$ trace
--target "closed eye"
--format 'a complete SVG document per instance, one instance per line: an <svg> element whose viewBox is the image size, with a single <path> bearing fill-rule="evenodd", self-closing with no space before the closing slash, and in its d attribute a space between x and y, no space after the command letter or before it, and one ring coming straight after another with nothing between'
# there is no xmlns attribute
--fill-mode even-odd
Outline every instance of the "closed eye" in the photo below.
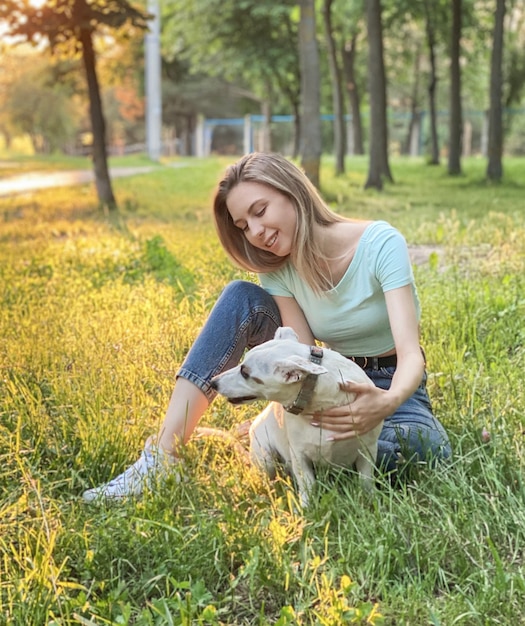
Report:
<svg viewBox="0 0 525 626"><path fill-rule="evenodd" d="M263 216L264 215L267 208L267 207L266 203L263 207L254 213L255 217L259 218ZM249 226L250 225L246 224L244 226L240 226L237 222L236 226L242 230L242 232L247 233L249 230Z"/></svg>
<svg viewBox="0 0 525 626"><path fill-rule="evenodd" d="M241 376L246 380L250 380L256 383L256 384L263 385L264 383L265 382L261 379L256 377L251 376L250 372L248 367L241 365L240 372Z"/></svg>

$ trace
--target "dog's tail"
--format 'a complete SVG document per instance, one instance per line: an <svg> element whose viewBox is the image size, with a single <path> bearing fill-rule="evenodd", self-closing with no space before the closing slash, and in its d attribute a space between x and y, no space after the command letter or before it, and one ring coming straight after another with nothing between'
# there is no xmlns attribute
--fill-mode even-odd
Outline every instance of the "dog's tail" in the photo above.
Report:
<svg viewBox="0 0 525 626"><path fill-rule="evenodd" d="M234 429L230 431L217 428L207 427L199 427L195 429L194 436L198 438L211 437L216 437L222 439L232 446L232 447L238 455L246 464L250 464L250 456L247 448L244 444L247 442L250 423L249 421L241 424Z"/></svg>

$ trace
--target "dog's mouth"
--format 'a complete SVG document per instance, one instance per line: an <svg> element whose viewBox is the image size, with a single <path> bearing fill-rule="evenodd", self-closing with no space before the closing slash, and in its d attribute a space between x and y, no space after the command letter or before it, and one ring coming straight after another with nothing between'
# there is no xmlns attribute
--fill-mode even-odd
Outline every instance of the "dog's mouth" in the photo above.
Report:
<svg viewBox="0 0 525 626"><path fill-rule="evenodd" d="M235 405L248 403L251 402L255 401L259 398L256 396L242 396L238 397L234 397L228 398L228 402Z"/></svg>

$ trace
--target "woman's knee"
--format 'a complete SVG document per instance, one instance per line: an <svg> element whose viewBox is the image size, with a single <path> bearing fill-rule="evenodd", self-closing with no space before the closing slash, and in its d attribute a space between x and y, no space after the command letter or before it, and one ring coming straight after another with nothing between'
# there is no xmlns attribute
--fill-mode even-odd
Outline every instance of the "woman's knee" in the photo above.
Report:
<svg viewBox="0 0 525 626"><path fill-rule="evenodd" d="M273 309L276 308L275 302L271 295L259 285L245 280L237 279L227 284L224 288L220 297L228 299L228 301L237 300L244 302L248 301L255 305L259 304L268 306Z"/></svg>
<svg viewBox="0 0 525 626"><path fill-rule="evenodd" d="M419 419L412 423L408 421L394 424L386 424L380 436L380 449L384 448L383 454L390 459L389 464L391 464L393 458L397 456L397 462L413 464L414 463L425 463L429 465L434 465L451 457L452 451L449 439L441 424L422 424Z"/></svg>
<svg viewBox="0 0 525 626"><path fill-rule="evenodd" d="M445 431L441 428L429 427L423 428L419 425L412 428L409 427L405 442L406 453L415 460L419 462L424 462L430 465L445 461L451 457L452 451L449 439Z"/></svg>
<svg viewBox="0 0 525 626"><path fill-rule="evenodd" d="M272 338L277 327L281 325L280 313L274 298L260 286L252 282L241 280L235 280L225 287L219 299L218 304L218 309L229 311L230 316L235 311L239 318L239 328L250 328L249 334L254 335L255 341L253 345Z"/></svg>

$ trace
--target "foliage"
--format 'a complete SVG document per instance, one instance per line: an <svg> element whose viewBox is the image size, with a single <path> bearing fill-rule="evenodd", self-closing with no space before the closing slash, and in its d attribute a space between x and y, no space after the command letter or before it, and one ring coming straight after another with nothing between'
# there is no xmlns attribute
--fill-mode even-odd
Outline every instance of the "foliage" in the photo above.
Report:
<svg viewBox="0 0 525 626"><path fill-rule="evenodd" d="M52 3L46 3L41 6L34 6L23 0L5 0L0 7L0 16L6 23L10 34L15 37L20 36L26 40L36 43L45 36L52 50L65 46L78 52L81 51L79 32L83 30L95 31L97 26L106 26L117 30L127 25L143 29L147 27L147 20L145 14L131 5L127 0L118 0L91 2L84 0L57 0Z"/></svg>
<svg viewBox="0 0 525 626"><path fill-rule="evenodd" d="M237 83L237 88L243 88L247 96L250 88L253 97L261 101L271 95L273 107L279 110L279 103L286 103L286 110L290 111L290 103L297 99L299 88L297 29L290 15L293 2L258 2L254 0L233 1L215 0L175 0L166 7L166 24L163 30L164 54L169 59L184 59L191 62L192 71L205 72L212 76L220 76Z"/></svg>
<svg viewBox="0 0 525 626"><path fill-rule="evenodd" d="M74 93L79 91L75 74L78 69L76 64L62 60L58 60L51 64L36 54L18 55L6 53L2 89L5 94L1 106L3 114L10 120L12 134L27 133L31 138L35 152L53 152L60 149L65 150L70 142L74 142L76 129L83 112Z"/></svg>
<svg viewBox="0 0 525 626"><path fill-rule="evenodd" d="M165 127L180 138L193 132L198 112L210 117L229 117L258 112L262 98L271 96L272 113L293 114L298 107L299 76L297 50L298 6L292 2L246 0L242 2L199 0L183 1L174 0L163 4L162 37L163 71L163 118ZM389 107L401 117L410 115L412 105L428 110L426 91L430 77L428 53L425 44L425 22L422 7L427 6L436 38L437 81L436 102L441 124L449 106L449 51L450 7L448 1L418 3L384 0L384 38ZM479 116L488 108L489 66L493 17L493 0L463 0L462 77L462 97L465 119L470 109ZM112 31L104 47L98 39L97 51L108 58L106 71L100 71L102 90L109 90L105 100L110 138L124 136L131 144L144 138L136 123L122 121L112 126L112 114L123 105L114 88L116 83L131 81L124 98L132 98L135 106L143 94L143 38L136 36L141 20L137 16L137 27L131 27L131 40L116 46L115 39L122 29ZM510 3L505 35L505 52L503 72L505 105L518 108L523 99L525 34L522 2ZM367 126L369 101L366 91L367 36L362 2L337 0L333 3L335 32L340 44L358 34L357 82L362 96L363 121ZM63 16L72 16L73 0L61 0L38 9L19 0L5 0L0 7L0 16L12 22L20 17L22 8L31 17L24 27L28 34L31 23L42 26L42 35L33 39L41 45L49 24L55 42L61 41L70 30L56 36L55 19L41 12L54 6L63 8ZM321 44L321 87L323 113L332 113L325 45ZM89 3L90 11L110 9L111 27L122 21L121 3ZM517 154L524 151L521 135L508 123L505 147ZM397 143L405 144L408 124L396 120L394 131ZM0 110L0 130L8 142L10 137L10 121ZM330 130L323 135L325 152L329 152L334 133ZM102 33L107 37L110 28L99 14ZM78 84L75 95L85 98L85 89ZM446 151L447 133L442 133L441 143ZM84 121L79 130L86 131Z"/></svg>
<svg viewBox="0 0 525 626"><path fill-rule="evenodd" d="M115 181L122 214L108 222L101 218L86 188L54 190L0 200L0 446L0 624L19 626L30 624L129 624L328 625L525 624L522 608L525 601L525 508L523 412L525 234L522 213L522 160L508 160L508 183L493 185L483 182L483 162L465 158L463 178L450 179L441 168L429 168L420 160L393 159L396 183L380 194L363 192L366 158L348 160L346 175L335 178L331 161L323 162L323 194L342 214L365 219L387 219L403 231L414 253L429 245L429 261L414 267L423 308L422 339L428 357L430 393L437 414L451 434L455 453L451 465L437 470L418 468L408 483L393 486L379 476L377 491L369 498L348 472L323 473L310 509L299 512L293 487L284 475L272 483L247 467L223 440L201 439L189 443L182 463L167 483L140 499L115 506L85 506L78 497L84 488L113 476L136 458L146 435L158 427L168 400L176 371L223 285L244 275L229 264L214 235L209 206L211 190L228 160L188 161L184 167L160 167L148 175ZM255 415L257 407L233 408L218 399L204 417L211 426L227 428Z"/></svg>
<svg viewBox="0 0 525 626"><path fill-rule="evenodd" d="M100 206L111 211L116 210L116 204L110 180L107 161L105 123L96 68L96 55L93 40L94 33L108 28L116 30L146 29L148 16L133 6L126 0L97 1L93 2L86 0L58 0L38 6L33 6L25 0L6 0L0 7L0 18L5 20L7 33L16 38L21 37L34 44L47 41L52 52L65 51L71 55L75 53L81 54L85 71L89 97L89 109L92 137L92 154L97 193Z"/></svg>

